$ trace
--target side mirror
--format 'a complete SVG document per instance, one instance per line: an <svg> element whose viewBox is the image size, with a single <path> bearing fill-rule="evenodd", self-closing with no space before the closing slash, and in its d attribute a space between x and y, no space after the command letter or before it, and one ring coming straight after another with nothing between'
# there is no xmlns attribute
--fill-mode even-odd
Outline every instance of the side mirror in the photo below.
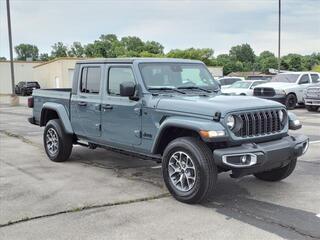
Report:
<svg viewBox="0 0 320 240"><path fill-rule="evenodd" d="M135 83L131 82L127 81L129 82L124 82L120 84L120 96L132 98L130 97L134 97L136 85Z"/></svg>

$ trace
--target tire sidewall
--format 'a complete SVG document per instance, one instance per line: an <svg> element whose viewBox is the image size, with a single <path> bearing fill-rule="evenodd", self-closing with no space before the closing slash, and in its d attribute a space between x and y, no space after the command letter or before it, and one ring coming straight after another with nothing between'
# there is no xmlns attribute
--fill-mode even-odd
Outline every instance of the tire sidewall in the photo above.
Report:
<svg viewBox="0 0 320 240"><path fill-rule="evenodd" d="M63 136L61 127L59 123L59 120L50 120L47 124L44 131L43 138L44 146L47 156L53 161L57 161L56 159L58 158L61 153L63 145L63 143L62 136ZM56 153L54 154L52 154L48 151L46 141L46 135L49 129L50 129L52 128L57 132L58 136L58 149Z"/></svg>
<svg viewBox="0 0 320 240"><path fill-rule="evenodd" d="M293 94L288 94L286 98L286 105L287 109L291 110L295 108L297 104L297 99L295 95ZM294 104L291 105L290 102L291 99L294 100Z"/></svg>
<svg viewBox="0 0 320 240"><path fill-rule="evenodd" d="M165 151L163 155L162 165L162 169L164 181L170 193L176 198L180 201L185 202L198 202L197 198L200 199L208 187L209 181L208 177L210 173L207 167L203 165L203 162L206 161L200 151L195 147L183 141L174 141L169 144ZM186 153L191 157L195 167L196 173L196 180L194 186L190 190L185 192L181 191L174 186L169 176L168 167L169 161L173 153L178 152L176 151L181 151ZM215 172L213 177L216 179L217 173Z"/></svg>

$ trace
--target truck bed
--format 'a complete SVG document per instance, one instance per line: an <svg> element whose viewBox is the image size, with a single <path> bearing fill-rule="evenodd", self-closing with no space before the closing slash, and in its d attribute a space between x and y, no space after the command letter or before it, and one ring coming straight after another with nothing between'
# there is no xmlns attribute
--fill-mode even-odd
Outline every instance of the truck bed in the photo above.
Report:
<svg viewBox="0 0 320 240"><path fill-rule="evenodd" d="M34 112L33 115L37 124L38 123L40 122L41 111L42 107L46 102L62 104L65 108L69 116L70 104L71 93L72 89L70 88L54 88L52 89L38 89L34 90L32 95L34 99L34 109L33 107Z"/></svg>

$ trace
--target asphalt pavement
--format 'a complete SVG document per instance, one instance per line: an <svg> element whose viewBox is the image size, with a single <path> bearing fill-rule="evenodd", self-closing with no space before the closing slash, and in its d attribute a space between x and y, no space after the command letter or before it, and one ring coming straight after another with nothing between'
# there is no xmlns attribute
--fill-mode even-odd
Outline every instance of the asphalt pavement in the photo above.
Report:
<svg viewBox="0 0 320 240"><path fill-rule="evenodd" d="M293 111L303 123L303 128L291 134L306 134L311 138L310 150L298 160L297 168L292 175L283 181L274 183L260 181L251 176L235 179L230 178L228 173L220 174L217 187L206 203L195 205L183 204L173 199L168 193L164 185L161 174L161 166L155 162L101 149L92 150L82 147L74 147L70 161L59 163L50 162L44 152L42 144L42 128L29 124L26 119L32 111L24 106L15 107L0 103L0 239L210 239L320 239L320 113L309 113L303 107Z"/></svg>

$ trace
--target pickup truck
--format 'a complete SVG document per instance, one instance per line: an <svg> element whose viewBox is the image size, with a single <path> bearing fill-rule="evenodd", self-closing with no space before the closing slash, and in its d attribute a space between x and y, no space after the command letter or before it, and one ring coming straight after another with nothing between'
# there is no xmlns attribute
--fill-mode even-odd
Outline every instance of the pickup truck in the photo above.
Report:
<svg viewBox="0 0 320 240"><path fill-rule="evenodd" d="M285 73L281 73L273 77L270 82L264 84L258 85L260 86L254 88L254 96L261 98L277 101L285 105L289 111L295 108L297 104L304 104L304 90L310 86L314 84L319 83L320 74L316 72L287 72Z"/></svg>
<svg viewBox="0 0 320 240"><path fill-rule="evenodd" d="M259 179L267 181L279 181L289 176L296 166L297 158L307 151L309 141L307 137L302 135L293 137L288 134L289 129L297 129L302 126L295 115L288 113L282 104L267 100L245 96L221 96L220 86L213 78L204 64L200 61L175 59L137 59L109 59L80 61L76 63L72 89L47 89L35 90L32 97L28 101L28 105L33 108L33 116L29 118L29 122L44 127L43 142L48 158L58 163L69 159L73 145L77 144L91 148L102 147L154 159L162 163L163 178L169 191L177 200L187 203L197 203L207 198L216 185L218 173L229 171L234 178L252 174Z"/></svg>
<svg viewBox="0 0 320 240"><path fill-rule="evenodd" d="M313 111L317 112L320 107L320 83L309 87L306 89L304 99L305 105L308 111Z"/></svg>

